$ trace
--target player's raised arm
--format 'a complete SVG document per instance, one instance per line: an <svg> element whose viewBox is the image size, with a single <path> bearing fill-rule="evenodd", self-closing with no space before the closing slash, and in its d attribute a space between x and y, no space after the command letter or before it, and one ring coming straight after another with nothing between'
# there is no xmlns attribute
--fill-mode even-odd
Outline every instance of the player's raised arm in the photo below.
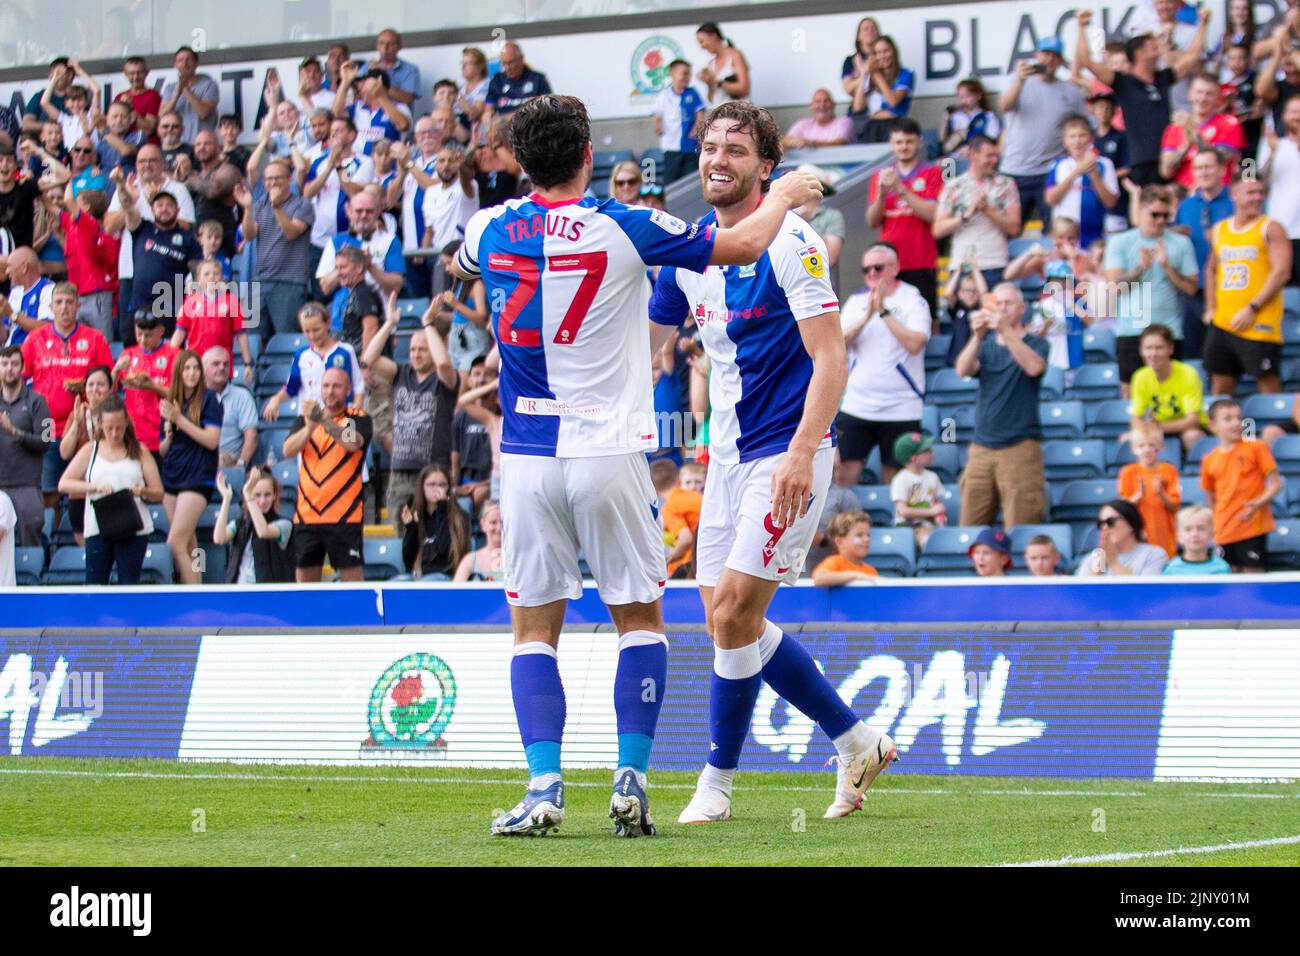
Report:
<svg viewBox="0 0 1300 956"><path fill-rule="evenodd" d="M746 265L757 261L776 237L789 211L798 208L823 191L822 184L810 173L789 172L773 182L763 201L756 210L734 226L717 230L713 251L709 261L711 265Z"/></svg>

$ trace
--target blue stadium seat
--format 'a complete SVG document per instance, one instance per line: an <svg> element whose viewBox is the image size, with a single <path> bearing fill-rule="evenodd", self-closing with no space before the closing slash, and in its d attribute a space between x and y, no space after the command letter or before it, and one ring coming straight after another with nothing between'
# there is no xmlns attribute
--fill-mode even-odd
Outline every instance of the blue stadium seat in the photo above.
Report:
<svg viewBox="0 0 1300 956"><path fill-rule="evenodd" d="M274 362L263 367L259 372L255 386L255 395L259 400L259 404L281 389L288 380L291 368L291 362Z"/></svg>
<svg viewBox="0 0 1300 956"><path fill-rule="evenodd" d="M1129 401L1122 399L1110 399L1090 405L1087 410L1088 423L1087 430L1089 437L1105 439L1116 439L1130 428Z"/></svg>
<svg viewBox="0 0 1300 956"><path fill-rule="evenodd" d="M1100 477L1105 473L1105 443L1099 440L1056 441L1049 440L1042 443L1042 447L1045 477L1050 481L1069 479L1084 479Z"/></svg>
<svg viewBox="0 0 1300 956"><path fill-rule="evenodd" d="M1267 535L1268 567L1274 570L1293 570L1300 569L1300 520L1288 520L1275 522L1275 530Z"/></svg>
<svg viewBox="0 0 1300 956"><path fill-rule="evenodd" d="M1300 435L1284 435L1275 442L1272 448L1272 453L1282 474L1288 476L1300 476Z"/></svg>
<svg viewBox="0 0 1300 956"><path fill-rule="evenodd" d="M639 161L643 171L643 176L649 174L649 180L662 185L666 185L665 176L665 156L664 151L658 147L642 150Z"/></svg>
<svg viewBox="0 0 1300 956"><path fill-rule="evenodd" d="M1285 478L1288 500L1290 504L1291 514L1292 517L1300 517L1300 475L1293 475Z"/></svg>
<svg viewBox="0 0 1300 956"><path fill-rule="evenodd" d="M291 508L296 507L299 463L296 457L291 459L282 459L276 462L272 469L273 473L281 485L281 503Z"/></svg>
<svg viewBox="0 0 1300 956"><path fill-rule="evenodd" d="M118 341L110 342L110 352L114 362L120 357L126 346L124 342Z"/></svg>
<svg viewBox="0 0 1300 956"><path fill-rule="evenodd" d="M598 170L593 167L593 177L590 183L589 187L596 198L601 200L609 198L610 195L608 177L611 171L607 168L603 167ZM601 175L595 175L598 171Z"/></svg>
<svg viewBox="0 0 1300 956"><path fill-rule="evenodd" d="M1008 241L1008 261L1016 259L1031 248L1035 246L1048 250L1052 248L1051 242L1044 238L1036 238L1018 237Z"/></svg>
<svg viewBox="0 0 1300 956"><path fill-rule="evenodd" d="M397 538L366 538L363 545L364 574L367 581L379 581L388 580L395 576L406 572L401 553L401 541Z"/></svg>
<svg viewBox="0 0 1300 956"><path fill-rule="evenodd" d="M1289 519L1290 515L1290 488L1284 480L1282 486L1279 492L1273 499L1271 503L1271 510L1275 518L1281 520Z"/></svg>
<svg viewBox="0 0 1300 956"><path fill-rule="evenodd" d="M247 478L246 471L244 468L238 465L219 467L219 471L225 475L227 480L235 495L234 504L241 500L243 485Z"/></svg>
<svg viewBox="0 0 1300 956"><path fill-rule="evenodd" d="M894 519L894 507L890 492L890 485L858 485L853 490L857 497L862 509L870 516L874 526L891 525Z"/></svg>
<svg viewBox="0 0 1300 956"><path fill-rule="evenodd" d="M1201 487L1198 479L1180 480L1181 496L1181 507L1202 506L1206 504L1206 494Z"/></svg>
<svg viewBox="0 0 1300 956"><path fill-rule="evenodd" d="M17 586L32 586L40 584L42 574L45 568L45 553L44 548L37 546L16 548L14 553L16 582Z"/></svg>
<svg viewBox="0 0 1300 956"><path fill-rule="evenodd" d="M1048 439L1083 439L1085 431L1085 410L1082 402L1067 400L1064 401L1040 402L1040 420L1044 437Z"/></svg>
<svg viewBox="0 0 1300 956"><path fill-rule="evenodd" d="M60 548L53 553L48 567L44 572L43 583L47 585L79 585L85 583L86 565L84 548L73 545Z"/></svg>
<svg viewBox="0 0 1300 956"><path fill-rule="evenodd" d="M1116 441L1105 442L1106 458L1106 464L1108 471L1115 471L1132 462L1137 460L1132 448L1128 443L1120 443ZM1180 440L1172 436L1165 439L1158 456L1160 460L1170 463L1178 470L1182 464L1182 444Z"/></svg>
<svg viewBox="0 0 1300 956"><path fill-rule="evenodd" d="M943 483L943 491L940 500L945 504L950 522L959 519L961 497L959 483Z"/></svg>
<svg viewBox="0 0 1300 956"><path fill-rule="evenodd" d="M869 485L880 484L882 479L882 462L880 446L875 446L864 465L859 481L860 484Z"/></svg>
<svg viewBox="0 0 1300 956"><path fill-rule="evenodd" d="M1060 567L1067 570L1073 567L1073 539L1070 525L1062 523L1034 524L1016 526L1010 533L1013 557L1017 566L1024 567L1024 552L1030 540L1037 535L1047 535L1051 537L1062 556Z"/></svg>
<svg viewBox="0 0 1300 956"><path fill-rule="evenodd" d="M921 430L938 440L939 434L941 416L937 407L928 404L923 407L923 411L921 419Z"/></svg>
<svg viewBox="0 0 1300 956"><path fill-rule="evenodd" d="M1281 375L1283 388L1292 391L1300 390L1300 358L1284 361Z"/></svg>
<svg viewBox="0 0 1300 956"><path fill-rule="evenodd" d="M1283 303L1284 315L1300 318L1300 287L1287 287L1283 289Z"/></svg>
<svg viewBox="0 0 1300 956"><path fill-rule="evenodd" d="M1115 363L1102 363L1085 365L1077 369L1072 386L1066 390L1067 397L1087 401L1096 401L1119 398L1119 381L1118 368Z"/></svg>
<svg viewBox="0 0 1300 956"><path fill-rule="evenodd" d="M284 425L264 425L259 430L259 446L256 461L260 463L265 463L273 459L279 462L283 457L283 445L290 432L287 421Z"/></svg>
<svg viewBox="0 0 1300 956"><path fill-rule="evenodd" d="M1094 330L1090 329L1084 331L1082 338L1086 362L1092 363L1107 363L1114 362L1116 358L1116 337L1114 331L1110 329L1104 329Z"/></svg>
<svg viewBox="0 0 1300 956"><path fill-rule="evenodd" d="M930 337L925 348L925 367L927 372L939 369L945 366L947 353L951 343L952 336L948 334L938 334Z"/></svg>
<svg viewBox="0 0 1300 956"><path fill-rule="evenodd" d="M1282 327L1283 336L1282 353L1284 359L1300 357L1300 314L1285 314L1283 318ZM1300 288L1285 289L1284 293L1295 293L1300 294Z"/></svg>
<svg viewBox="0 0 1300 956"><path fill-rule="evenodd" d="M922 130L922 140L925 157L930 160L938 159L942 154L942 144L939 131L936 129L928 128Z"/></svg>
<svg viewBox="0 0 1300 956"><path fill-rule="evenodd" d="M276 333L269 340L259 359L260 364L265 365L275 361L284 361L292 358L295 353L309 344L305 336L300 333Z"/></svg>
<svg viewBox="0 0 1300 956"><path fill-rule="evenodd" d="M1114 481L1096 480L1076 480L1066 484L1059 493L1059 499L1052 509L1051 515L1053 522L1079 522L1094 521L1101 506L1118 496Z"/></svg>
<svg viewBox="0 0 1300 956"><path fill-rule="evenodd" d="M1067 397L1063 370L1054 366L1049 366L1041 377L1040 386L1040 401L1056 401Z"/></svg>
<svg viewBox="0 0 1300 956"><path fill-rule="evenodd" d="M141 585L170 585L173 581L174 572L172 555L169 547L164 543L150 543L147 547L141 571L140 581Z"/></svg>
<svg viewBox="0 0 1300 956"><path fill-rule="evenodd" d="M918 560L918 571L922 575L938 572L955 572L968 571L972 568L968 552L976 537L988 526L944 526L935 528L927 540L925 547Z"/></svg>
<svg viewBox="0 0 1300 956"><path fill-rule="evenodd" d="M279 421L283 422L286 426L290 426L294 419L299 415L301 402L299 396L295 396L281 402L279 409L280 414Z"/></svg>
<svg viewBox="0 0 1300 956"><path fill-rule="evenodd" d="M619 149L615 150L597 150L593 152L593 166L613 167L619 163L636 159L634 153L628 149Z"/></svg>
<svg viewBox="0 0 1300 956"><path fill-rule="evenodd" d="M936 442L933 448L933 463L930 469L934 471L943 483L952 483L957 481L965 461L962 451L963 446L954 443Z"/></svg>
<svg viewBox="0 0 1300 956"><path fill-rule="evenodd" d="M1218 446L1218 440L1212 436L1207 436L1198 440L1187 453L1182 469L1182 475L1189 477L1199 477L1203 458ZM1167 441L1166 446L1172 443Z"/></svg>
<svg viewBox="0 0 1300 956"><path fill-rule="evenodd" d="M1076 569L1084 558L1099 546L1099 530L1094 521L1082 526L1075 526L1076 535L1074 544L1076 557L1075 564Z"/></svg>
<svg viewBox="0 0 1300 956"><path fill-rule="evenodd" d="M937 370L928 378L926 388L926 397L928 401L942 408L955 405L961 405L975 402L979 383L973 378L964 378L958 375L955 369L945 367Z"/></svg>
<svg viewBox="0 0 1300 956"><path fill-rule="evenodd" d="M957 443L969 443L973 438L975 427L976 404L964 404L951 406L944 408L940 417L940 434L948 438L954 438Z"/></svg>
<svg viewBox="0 0 1300 956"><path fill-rule="evenodd" d="M410 359L411 335L398 334L393 341L393 359L399 366L408 363Z"/></svg>
<svg viewBox="0 0 1300 956"><path fill-rule="evenodd" d="M160 503L145 504L152 519L154 530L150 538L150 542L160 542L165 541L169 530L169 523L164 505Z"/></svg>
<svg viewBox="0 0 1300 956"><path fill-rule="evenodd" d="M1260 431L1264 425L1290 421L1296 395L1291 393L1280 393L1276 394L1255 394L1242 401L1242 415L1244 419L1254 419Z"/></svg>
<svg viewBox="0 0 1300 956"><path fill-rule="evenodd" d="M873 529L871 548L867 561L873 567L883 576L898 577L911 577L915 569L915 538L913 530L909 527L886 527Z"/></svg>
<svg viewBox="0 0 1300 956"><path fill-rule="evenodd" d="M431 300L427 297L400 298L397 302L397 306L403 319L414 318L418 321L427 309Z"/></svg>

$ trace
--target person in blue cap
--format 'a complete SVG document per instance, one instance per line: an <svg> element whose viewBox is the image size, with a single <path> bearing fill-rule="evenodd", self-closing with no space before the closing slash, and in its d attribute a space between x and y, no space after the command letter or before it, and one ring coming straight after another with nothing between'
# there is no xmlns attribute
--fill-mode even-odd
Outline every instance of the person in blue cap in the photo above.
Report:
<svg viewBox="0 0 1300 956"><path fill-rule="evenodd" d="M1020 196L1023 221L1028 221L1035 212L1045 221L1050 214L1043 196L1047 174L1054 161L1063 153L1062 124L1072 115L1085 113L1086 106L1081 89L1059 75L1063 65L1063 43L1056 35L1040 39L1033 57L1019 60L1011 82L998 98L998 110L1004 114L1003 156L1000 171L1015 180Z"/></svg>
<svg viewBox="0 0 1300 956"><path fill-rule="evenodd" d="M985 527L979 534L968 550L968 555L971 559L974 572L981 577L1003 577L1012 564L1012 558L1009 537L1003 530Z"/></svg>

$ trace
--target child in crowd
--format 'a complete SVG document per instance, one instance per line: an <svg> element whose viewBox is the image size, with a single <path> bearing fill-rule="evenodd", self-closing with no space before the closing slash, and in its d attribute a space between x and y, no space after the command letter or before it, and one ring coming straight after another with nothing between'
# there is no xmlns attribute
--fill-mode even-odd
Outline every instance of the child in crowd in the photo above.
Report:
<svg viewBox="0 0 1300 956"><path fill-rule="evenodd" d="M864 561L870 552L871 530L871 519L864 511L841 513L832 520L827 530L837 553L826 558L813 570L812 577L813 584L820 587L833 587L861 580L870 580L878 577L878 572Z"/></svg>
<svg viewBox="0 0 1300 956"><path fill-rule="evenodd" d="M669 578L693 578L694 558L694 542L698 531L706 474L705 466L696 462L688 462L678 469L677 487L666 497L661 514L664 531L664 543L668 550L667 558Z"/></svg>
<svg viewBox="0 0 1300 956"><path fill-rule="evenodd" d="M1212 532L1213 528L1213 513L1207 508L1199 505L1186 507L1179 511L1177 517L1177 535L1180 554L1168 563L1163 570L1162 575L1217 574L1231 574L1231 569L1227 562L1213 550Z"/></svg>
<svg viewBox="0 0 1300 956"><path fill-rule="evenodd" d="M120 165L126 175L135 172L135 157L138 149L146 143L146 136L141 130L134 129L135 115L129 102L122 100L110 104L106 114L98 119L99 142L96 147L96 162L103 174L107 175Z"/></svg>
<svg viewBox="0 0 1300 956"><path fill-rule="evenodd" d="M700 94L691 84L691 63L681 59L675 59L668 66L669 81L660 91L652 108L652 117L660 148L664 151L664 171L655 170L655 179L668 184L697 169L699 144L695 134L695 121L698 114L706 105Z"/></svg>
<svg viewBox="0 0 1300 956"><path fill-rule="evenodd" d="M1012 564L1012 558L1009 539L1005 532L999 529L985 528L977 537L968 550L974 572L981 577L1003 577Z"/></svg>
<svg viewBox="0 0 1300 956"><path fill-rule="evenodd" d="M63 108L59 109L53 102L55 91L52 82L43 92L40 103L45 115L60 126L63 143L71 145L84 136L89 137L93 143L98 143L98 133L92 118L101 111L101 88L76 60L69 60L68 67L72 69L81 82L68 88L63 98Z"/></svg>
<svg viewBox="0 0 1300 956"><path fill-rule="evenodd" d="M1067 118L1062 125L1062 139L1065 153L1053 162L1047 174L1045 198L1053 208L1053 219L1069 218L1077 225L1075 245L1086 246L1106 234L1108 214L1122 206L1123 195L1114 164L1096 148L1092 127L1086 117L1076 114Z"/></svg>
<svg viewBox="0 0 1300 956"><path fill-rule="evenodd" d="M677 463L668 458L659 458L650 462L649 466L651 482L658 498L658 506L661 511L668 498L677 487L679 468Z"/></svg>
<svg viewBox="0 0 1300 956"><path fill-rule="evenodd" d="M938 475L926 467L933 463L933 436L919 432L910 432L899 436L893 447L894 458L904 466L893 478L890 491L895 513L895 525L913 527L918 551L922 550L935 527L947 523L946 505L942 501L943 486Z"/></svg>
<svg viewBox="0 0 1300 956"><path fill-rule="evenodd" d="M1118 477L1118 494L1137 507L1144 521L1147 542L1163 548L1171 558L1177 551L1175 516L1181 504L1181 491L1178 470L1171 463L1158 459L1164 444L1163 432L1154 423L1143 421L1130 433L1133 451L1138 460L1123 466Z"/></svg>
<svg viewBox="0 0 1300 956"><path fill-rule="evenodd" d="M364 397L364 379L356 353L351 345L336 338L331 328L329 313L324 305L318 302L309 302L300 308L298 315L300 329L308 343L296 353L291 363L288 380L267 402L263 410L263 417L267 422L279 419L280 404L293 399L320 401L323 375L327 368L341 368L349 374L353 389L348 404L359 405Z"/></svg>
<svg viewBox="0 0 1300 956"><path fill-rule="evenodd" d="M958 83L956 90L956 103L947 107L948 117L943 128L941 143L943 154L966 157L966 145L973 136L981 134L996 142L1001 132L1001 125L996 113L989 109L986 89L978 79L968 78Z"/></svg>
<svg viewBox="0 0 1300 956"><path fill-rule="evenodd" d="M1030 539L1025 549L1025 564L1031 576L1041 576L1050 577L1059 576L1065 573L1059 566L1061 555L1051 535L1039 534Z"/></svg>
<svg viewBox="0 0 1300 956"><path fill-rule="evenodd" d="M1049 232L1052 245L1046 248L1036 244L1007 265L1005 279L1012 281L1036 275L1044 281L1036 316L1029 326L1031 333L1045 337L1049 344L1048 364L1065 371L1067 386L1072 378L1072 371L1084 364L1082 333L1090 318L1087 308L1085 289L1075 281L1076 274L1087 266L1079 247L1080 229L1078 222L1066 216L1058 216L1052 222Z"/></svg>
<svg viewBox="0 0 1300 956"><path fill-rule="evenodd" d="M118 270L121 239L104 231L104 221L110 201L104 191L96 189L83 189L70 204L66 192L64 203L75 208L75 215L65 210L60 213L60 226L65 235L65 253L69 279L77 286L79 294L79 319L102 332L111 341L115 339L113 302L119 283Z"/></svg>
<svg viewBox="0 0 1300 956"><path fill-rule="evenodd" d="M230 281L233 275L231 258L222 252L225 239L223 225L217 220L206 220L199 225L197 234L204 258L214 260L220 265L221 271L220 280L225 281Z"/></svg>
<svg viewBox="0 0 1300 956"><path fill-rule="evenodd" d="M1242 156L1254 158L1258 148L1264 117L1268 105L1255 92L1256 71L1251 68L1251 49L1246 43L1234 43L1226 48L1219 77L1221 82L1220 90L1223 113L1236 117L1241 124L1245 142Z"/></svg>
<svg viewBox="0 0 1300 956"><path fill-rule="evenodd" d="M944 364L953 368L957 356L970 338L970 320L972 315L980 310L982 297L989 291L982 272L974 264L974 249L966 250L965 257L958 267L952 270L943 295L951 324L951 340Z"/></svg>
<svg viewBox="0 0 1300 956"><path fill-rule="evenodd" d="M215 258L204 258L195 269L198 287L185 297L172 340L173 346L177 348L184 346L202 355L211 347L218 346L225 350L233 367L233 346L237 338L244 367L245 384L252 385L253 362L246 332L243 328L244 317L238 298L234 292L225 286L220 263Z"/></svg>
<svg viewBox="0 0 1300 956"><path fill-rule="evenodd" d="M1272 499L1283 489L1275 459L1263 441L1243 438L1243 426L1240 403L1233 399L1219 399L1209 409L1210 425L1220 444L1202 460L1201 483L1214 519L1214 538L1229 565L1238 573L1261 573L1267 568L1267 534L1275 529L1271 508Z"/></svg>

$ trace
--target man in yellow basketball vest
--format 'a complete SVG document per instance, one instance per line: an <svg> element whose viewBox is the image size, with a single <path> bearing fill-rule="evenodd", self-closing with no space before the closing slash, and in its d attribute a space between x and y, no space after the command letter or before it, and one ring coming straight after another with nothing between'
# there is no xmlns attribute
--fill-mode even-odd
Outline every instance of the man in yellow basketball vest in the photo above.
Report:
<svg viewBox="0 0 1300 956"><path fill-rule="evenodd" d="M1240 375L1254 375L1261 393L1279 393L1282 340L1282 289L1289 279L1292 260L1292 247L1283 227L1261 213L1266 194L1265 184L1254 178L1253 171L1246 171L1247 179L1238 173L1232 186L1233 216L1216 224L1209 233L1211 248L1205 269L1205 322L1208 326L1203 353L1204 368L1211 374L1211 393L1217 395L1233 395Z"/></svg>

